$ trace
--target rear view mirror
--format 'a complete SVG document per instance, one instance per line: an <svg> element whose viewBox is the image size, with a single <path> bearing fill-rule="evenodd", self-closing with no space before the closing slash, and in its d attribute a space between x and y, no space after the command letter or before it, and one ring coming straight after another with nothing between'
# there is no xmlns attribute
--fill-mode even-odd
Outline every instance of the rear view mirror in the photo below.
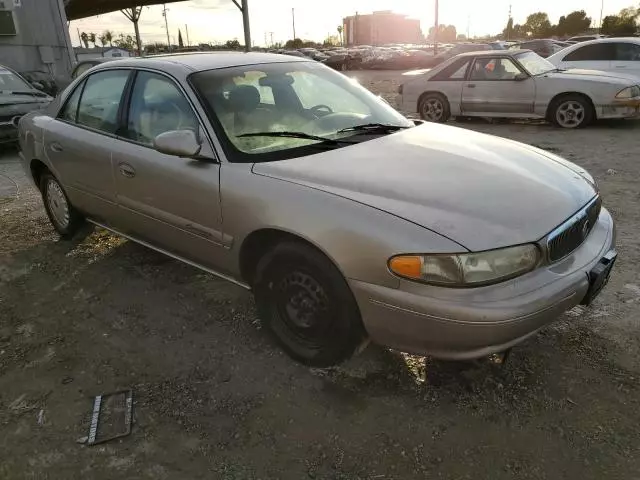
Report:
<svg viewBox="0 0 640 480"><path fill-rule="evenodd" d="M514 78L515 81L523 81L529 78L529 75L528 75L524 73L518 73Z"/></svg>
<svg viewBox="0 0 640 480"><path fill-rule="evenodd" d="M195 157L199 154L201 147L201 143L193 130L173 130L162 133L154 138L154 148L158 151L165 154L191 158Z"/></svg>

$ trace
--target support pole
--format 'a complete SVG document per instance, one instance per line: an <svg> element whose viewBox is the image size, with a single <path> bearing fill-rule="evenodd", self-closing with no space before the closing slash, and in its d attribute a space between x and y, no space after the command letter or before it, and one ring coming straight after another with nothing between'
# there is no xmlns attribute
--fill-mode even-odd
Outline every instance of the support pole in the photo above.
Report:
<svg viewBox="0 0 640 480"><path fill-rule="evenodd" d="M232 0L235 5L241 12L243 16L243 22L245 45L245 52L249 52L252 46L251 39L250 29L248 0L242 0L240 5L237 0Z"/></svg>
<svg viewBox="0 0 640 480"><path fill-rule="evenodd" d="M435 18L434 39L434 55L437 55L438 46L438 42L439 20L438 18L439 14L439 0L435 0Z"/></svg>

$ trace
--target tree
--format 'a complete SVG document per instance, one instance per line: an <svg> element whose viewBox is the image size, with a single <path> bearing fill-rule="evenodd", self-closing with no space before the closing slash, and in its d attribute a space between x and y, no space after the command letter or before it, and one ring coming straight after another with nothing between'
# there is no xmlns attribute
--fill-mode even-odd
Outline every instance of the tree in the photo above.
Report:
<svg viewBox="0 0 640 480"><path fill-rule="evenodd" d="M586 32L591 24L591 18L587 16L584 10L572 12L566 16L561 16L556 29L556 35L561 36L574 36Z"/></svg>
<svg viewBox="0 0 640 480"><path fill-rule="evenodd" d="M513 34L513 18L509 17L507 25L503 31L503 37L505 40L509 40L512 38Z"/></svg>
<svg viewBox="0 0 640 480"><path fill-rule="evenodd" d="M553 32L553 28L546 13L542 12L537 12L528 16L524 26L526 32L531 34L532 38L544 38L550 36Z"/></svg>
<svg viewBox="0 0 640 480"><path fill-rule="evenodd" d="M182 48L184 47L183 39L181 34L181 30L179 28L178 39L178 45L181 49Z"/></svg>
<svg viewBox="0 0 640 480"><path fill-rule="evenodd" d="M91 33L88 35L90 43L93 43L94 47L95 48L96 48L96 44L97 38L96 40L96 35L95 33Z"/></svg>
<svg viewBox="0 0 640 480"><path fill-rule="evenodd" d="M115 46L119 48L131 51L135 49L135 39L130 35L125 36L122 32L118 38L114 40Z"/></svg>
<svg viewBox="0 0 640 480"><path fill-rule="evenodd" d="M108 41L104 33L98 37L98 38L103 48L107 46Z"/></svg>
<svg viewBox="0 0 640 480"><path fill-rule="evenodd" d="M340 25L337 27L337 31L339 35L340 39L340 45L343 45L343 27L344 26Z"/></svg>
<svg viewBox="0 0 640 480"><path fill-rule="evenodd" d="M113 46L113 32L106 30L103 35L110 46Z"/></svg>
<svg viewBox="0 0 640 480"><path fill-rule="evenodd" d="M451 25L442 25L442 24L438 26L438 33L437 38L439 42L446 43L451 43L456 41L457 37L457 32L455 26ZM430 27L428 38L431 40L435 40L435 27Z"/></svg>
<svg viewBox="0 0 640 480"><path fill-rule="evenodd" d="M89 49L88 48L89 36L86 32L82 32L80 35L80 37L83 44L84 42L85 48Z"/></svg>
<svg viewBox="0 0 640 480"><path fill-rule="evenodd" d="M622 10L618 15L607 16L603 20L600 33L612 36L631 36L636 34L638 30L638 17L640 14L640 9L627 8Z"/></svg>
<svg viewBox="0 0 640 480"><path fill-rule="evenodd" d="M225 47L232 50L237 50L241 48L242 47L240 43L237 39L233 39L235 40L230 40L225 43Z"/></svg>
<svg viewBox="0 0 640 480"><path fill-rule="evenodd" d="M303 42L300 38L296 38L292 40L288 40L285 44L285 48L290 49L294 49L303 48L304 43Z"/></svg>

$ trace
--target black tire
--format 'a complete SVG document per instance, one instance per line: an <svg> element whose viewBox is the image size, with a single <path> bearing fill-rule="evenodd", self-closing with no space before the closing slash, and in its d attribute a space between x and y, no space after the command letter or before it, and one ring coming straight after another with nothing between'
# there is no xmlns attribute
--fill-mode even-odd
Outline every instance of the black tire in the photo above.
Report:
<svg viewBox="0 0 640 480"><path fill-rule="evenodd" d="M335 265L320 252L309 246L295 242L280 243L258 262L253 290L259 315L278 343L290 357L308 366L323 367L335 365L351 357L365 341L366 337L357 304L347 283Z"/></svg>
<svg viewBox="0 0 640 480"><path fill-rule="evenodd" d="M40 176L40 189L45 209L48 217L55 230L64 238L70 238L77 232L84 222L84 218L73 206L69 200L60 182L48 170ZM66 210L66 215L60 214ZM66 205L62 204L66 201Z"/></svg>
<svg viewBox="0 0 640 480"><path fill-rule="evenodd" d="M558 127L570 129L583 128L591 124L594 120L596 115L592 104L589 99L581 95L571 94L567 94L554 99L549 108L548 115L548 120Z"/></svg>
<svg viewBox="0 0 640 480"><path fill-rule="evenodd" d="M421 118L426 121L438 123L444 123L448 121L451 116L449 103L447 98L442 94L433 92L425 94L420 98L418 105L418 111Z"/></svg>

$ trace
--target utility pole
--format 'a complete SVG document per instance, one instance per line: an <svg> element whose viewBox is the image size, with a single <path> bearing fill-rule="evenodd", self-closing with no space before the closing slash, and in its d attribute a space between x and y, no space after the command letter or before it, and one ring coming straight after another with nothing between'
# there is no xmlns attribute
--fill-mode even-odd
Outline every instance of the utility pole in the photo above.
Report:
<svg viewBox="0 0 640 480"><path fill-rule="evenodd" d="M600 34L601 33L603 17L604 4L604 0L602 0L601 3L600 21L599 23L598 34Z"/></svg>
<svg viewBox="0 0 640 480"><path fill-rule="evenodd" d="M439 0L435 0L435 17L434 38L434 55L437 55L438 45L438 39L439 21L438 17L439 13Z"/></svg>
<svg viewBox="0 0 640 480"><path fill-rule="evenodd" d="M508 42L510 39L510 38L512 27L512 6L510 3L509 8L509 13L507 27L511 26L511 28L507 28L507 32L506 39Z"/></svg>
<svg viewBox="0 0 640 480"><path fill-rule="evenodd" d="M245 45L245 52L250 52L252 44L250 31L249 12L248 0L242 0L240 5L237 0L232 0L235 5L241 12L243 16L243 22Z"/></svg>
<svg viewBox="0 0 640 480"><path fill-rule="evenodd" d="M293 39L297 38L296 35L295 18L295 10L296 9L292 8L292 17L293 35Z"/></svg>
<svg viewBox="0 0 640 480"><path fill-rule="evenodd" d="M186 35L187 39L187 46L190 46L189 34L188 27L188 26L189 25L185 24Z"/></svg>
<svg viewBox="0 0 640 480"><path fill-rule="evenodd" d="M168 26L167 13L166 4L163 4L163 10L162 15L164 18L165 22L165 26L167 37L167 41L168 51L171 51L171 44L169 31Z"/></svg>
<svg viewBox="0 0 640 480"><path fill-rule="evenodd" d="M82 38L81 36L79 28L77 28L77 32L80 44L79 44L82 49L83 46Z"/></svg>
<svg viewBox="0 0 640 480"><path fill-rule="evenodd" d="M270 34L270 46L272 47L274 45L273 38L274 32L269 32Z"/></svg>

